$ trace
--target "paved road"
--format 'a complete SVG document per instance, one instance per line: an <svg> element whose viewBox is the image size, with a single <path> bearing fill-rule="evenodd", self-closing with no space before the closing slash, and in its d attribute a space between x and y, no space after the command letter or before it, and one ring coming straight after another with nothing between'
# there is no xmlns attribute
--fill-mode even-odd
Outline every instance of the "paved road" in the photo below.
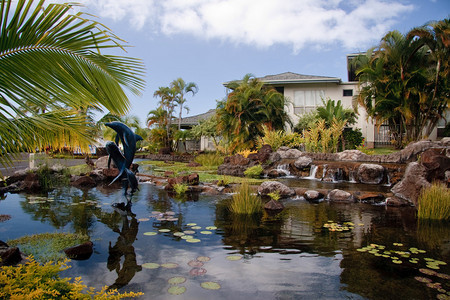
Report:
<svg viewBox="0 0 450 300"><path fill-rule="evenodd" d="M17 159L13 161L13 167L8 166L6 167L0 164L0 174L4 176L8 176L12 175L15 171L22 170L28 168L30 164L29 159L29 153L21 153ZM84 158L76 159L61 159L45 158L45 161L49 161L50 165L60 164L66 166L81 165L85 163Z"/></svg>

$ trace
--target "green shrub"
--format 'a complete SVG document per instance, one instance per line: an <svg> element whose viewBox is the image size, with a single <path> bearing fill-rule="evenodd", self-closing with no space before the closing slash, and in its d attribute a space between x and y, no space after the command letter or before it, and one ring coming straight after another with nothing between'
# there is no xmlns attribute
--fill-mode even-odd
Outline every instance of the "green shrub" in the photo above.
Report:
<svg viewBox="0 0 450 300"><path fill-rule="evenodd" d="M188 185L187 185L183 183L178 183L173 186L173 188L174 190L177 195L182 195L186 193L188 189Z"/></svg>
<svg viewBox="0 0 450 300"><path fill-rule="evenodd" d="M262 202L260 198L255 194L253 192L250 186L247 182L243 182L237 189L235 194L233 195L232 200L230 204L230 208L231 212L238 214L251 214L260 213L262 209Z"/></svg>
<svg viewBox="0 0 450 300"><path fill-rule="evenodd" d="M32 258L25 265L11 266L5 266L0 269L0 299L18 299L16 300L36 299L121 299L129 297L137 297L144 294L131 292L121 294L114 290L107 290L106 286L100 292L95 292L93 288L88 288L82 282L79 276L71 283L70 278L60 278L59 272L69 268L67 259L62 262L51 262L41 265Z"/></svg>
<svg viewBox="0 0 450 300"><path fill-rule="evenodd" d="M62 250L66 248L71 247L89 241L89 236L70 233L41 233L43 234L28 235L6 242L11 246L17 246L27 255L31 255L38 261L42 263L53 261L63 260L66 256Z"/></svg>
<svg viewBox="0 0 450 300"><path fill-rule="evenodd" d="M203 166L207 166L214 167L223 164L224 160L224 156L218 153L205 153L207 154L202 154L198 155L195 159L195 161Z"/></svg>
<svg viewBox="0 0 450 300"><path fill-rule="evenodd" d="M254 178L259 178L261 175L263 171L263 169L261 165L255 165L255 166L248 168L244 171L244 175L247 177Z"/></svg>
<svg viewBox="0 0 450 300"><path fill-rule="evenodd" d="M281 197L280 193L278 192L280 191L277 191L273 192L266 194L272 199L275 201L278 201Z"/></svg>
<svg viewBox="0 0 450 300"><path fill-rule="evenodd" d="M364 139L362 135L361 129L357 128L358 129L348 128L344 128L343 135L344 140L345 144L345 150L350 150L355 149L364 142ZM341 146L341 151L342 149L342 144Z"/></svg>
<svg viewBox="0 0 450 300"><path fill-rule="evenodd" d="M421 219L448 220L450 220L450 190L444 183L436 182L427 188L423 188L419 196L418 203L418 217Z"/></svg>

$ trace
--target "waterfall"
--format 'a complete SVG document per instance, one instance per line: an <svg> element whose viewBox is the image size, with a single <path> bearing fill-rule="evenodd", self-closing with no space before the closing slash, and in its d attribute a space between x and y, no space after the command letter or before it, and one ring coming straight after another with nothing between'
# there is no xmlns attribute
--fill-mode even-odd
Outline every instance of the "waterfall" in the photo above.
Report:
<svg viewBox="0 0 450 300"><path fill-rule="evenodd" d="M356 183L355 174L355 170L349 170L349 182L352 183Z"/></svg>
<svg viewBox="0 0 450 300"><path fill-rule="evenodd" d="M319 167L315 165L311 165L310 171L310 175L307 177L303 177L306 179L317 179L315 178L318 168Z"/></svg>
<svg viewBox="0 0 450 300"><path fill-rule="evenodd" d="M291 174L289 170L289 164L279 164L281 165L277 165L276 171L280 174L284 174L286 176L290 176Z"/></svg>
<svg viewBox="0 0 450 300"><path fill-rule="evenodd" d="M384 185L387 186L391 186L390 176L389 173L386 173L387 181L388 182Z"/></svg>

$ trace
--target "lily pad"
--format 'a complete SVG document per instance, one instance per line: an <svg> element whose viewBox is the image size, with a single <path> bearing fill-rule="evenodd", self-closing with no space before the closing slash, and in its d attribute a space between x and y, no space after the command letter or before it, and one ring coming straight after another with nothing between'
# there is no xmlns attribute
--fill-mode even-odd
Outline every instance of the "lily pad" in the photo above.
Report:
<svg viewBox="0 0 450 300"><path fill-rule="evenodd" d="M203 262L207 262L211 260L211 258L206 256L199 256L198 258L197 256L197 261Z"/></svg>
<svg viewBox="0 0 450 300"><path fill-rule="evenodd" d="M215 230L218 228L215 226L208 226L204 229L211 230Z"/></svg>
<svg viewBox="0 0 450 300"><path fill-rule="evenodd" d="M188 264L188 265L192 267L196 267L199 268L203 266L204 264L203 262L196 260L191 260L193 261L189 261Z"/></svg>
<svg viewBox="0 0 450 300"><path fill-rule="evenodd" d="M202 241L200 239L192 238L190 239L186 239L186 242L193 243L198 243Z"/></svg>
<svg viewBox="0 0 450 300"><path fill-rule="evenodd" d="M209 235L213 233L210 231L201 231L200 233L205 235Z"/></svg>
<svg viewBox="0 0 450 300"><path fill-rule="evenodd" d="M158 231L162 233L165 233L170 232L170 229L159 229Z"/></svg>
<svg viewBox="0 0 450 300"><path fill-rule="evenodd" d="M180 237L181 237L185 235L185 233L180 232L176 232L172 234L175 236Z"/></svg>
<svg viewBox="0 0 450 300"><path fill-rule="evenodd" d="M146 233L142 233L147 236L153 236L158 234L155 232L144 232Z"/></svg>
<svg viewBox="0 0 450 300"><path fill-rule="evenodd" d="M143 222L149 221L151 219L147 218L139 218L138 221Z"/></svg>
<svg viewBox="0 0 450 300"><path fill-rule="evenodd" d="M201 229L201 226L192 226L191 228L196 230Z"/></svg>
<svg viewBox="0 0 450 300"><path fill-rule="evenodd" d="M424 277L417 276L413 278L415 278L415 280L416 280L423 283L428 283L432 282L432 280L428 278Z"/></svg>
<svg viewBox="0 0 450 300"><path fill-rule="evenodd" d="M185 236L181 236L181 238L186 240L195 238L191 235L183 235Z"/></svg>
<svg viewBox="0 0 450 300"><path fill-rule="evenodd" d="M429 269L422 268L418 270L420 271L420 272L427 275L431 275L432 276L437 274L437 272Z"/></svg>
<svg viewBox="0 0 450 300"><path fill-rule="evenodd" d="M220 284L219 284L215 282L202 282L201 285L202 288L210 290L217 290L221 288Z"/></svg>
<svg viewBox="0 0 450 300"><path fill-rule="evenodd" d="M229 255L231 256L227 256L226 259L230 261L237 261L242 259L242 256L236 255Z"/></svg>
<svg viewBox="0 0 450 300"><path fill-rule="evenodd" d="M176 263L163 263L165 264L161 264L161 267L169 269L172 269L178 267L178 264Z"/></svg>
<svg viewBox="0 0 450 300"><path fill-rule="evenodd" d="M198 224L196 223L190 223L186 224L186 226L195 226Z"/></svg>
<svg viewBox="0 0 450 300"><path fill-rule="evenodd" d="M151 269L156 269L160 267L160 264L156 263L146 263L142 264L143 269L144 268Z"/></svg>
<svg viewBox="0 0 450 300"><path fill-rule="evenodd" d="M186 292L186 287L182 286L173 286L168 289L168 292L173 295L180 295Z"/></svg>
<svg viewBox="0 0 450 300"><path fill-rule="evenodd" d="M175 215L175 212L171 211L168 211L164 213L167 215Z"/></svg>
<svg viewBox="0 0 450 300"><path fill-rule="evenodd" d="M188 235L195 234L195 231L191 230L185 230L184 233Z"/></svg>
<svg viewBox="0 0 450 300"><path fill-rule="evenodd" d="M203 268L194 268L190 270L189 275L192 276L201 276L207 273L207 270Z"/></svg>
<svg viewBox="0 0 450 300"><path fill-rule="evenodd" d="M186 282L186 278L181 276L176 276L178 277L173 277L168 280L168 283L171 284L180 284Z"/></svg>
<svg viewBox="0 0 450 300"><path fill-rule="evenodd" d="M398 264L402 264L402 261L400 260L392 260L393 263Z"/></svg>

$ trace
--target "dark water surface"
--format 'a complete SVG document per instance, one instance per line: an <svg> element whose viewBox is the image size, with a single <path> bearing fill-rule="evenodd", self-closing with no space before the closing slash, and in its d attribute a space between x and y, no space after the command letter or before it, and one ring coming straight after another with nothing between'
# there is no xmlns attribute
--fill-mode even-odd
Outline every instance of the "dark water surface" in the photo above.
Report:
<svg viewBox="0 0 450 300"><path fill-rule="evenodd" d="M133 195L131 213L122 215L110 205L125 201L122 191L117 189L96 188L84 191L73 188L66 188L48 194L49 202L36 203L34 196L10 194L0 202L0 214L11 214L11 219L0 224L0 240L13 239L24 235L46 232L74 232L88 234L94 243L94 253L87 261L70 261L71 268L61 274L70 277L81 276L84 283L99 289L105 285L119 288L123 291L142 291L146 295L140 299L434 299L450 292L449 265L439 264L431 275L423 274L420 269L429 269L426 262L433 260L450 263L450 229L448 223L417 224L413 209L372 206L367 204L335 205L325 202L314 204L298 199L282 200L286 208L282 213L272 217L266 213L253 217L242 217L230 214L226 206L231 196L210 196L198 195L189 199L175 199L166 192L149 184L140 184L140 191ZM195 243L188 242L173 233L195 231L190 234L201 241ZM212 282L220 284L218 291L201 288L202 282ZM171 295L168 289L174 286L185 287L186 291L180 295ZM184 277L187 281L176 285L168 283L172 277ZM155 211L166 212L171 221L157 219ZM155 269L146 269L144 263L156 263L162 265ZM195 260L199 257L208 257L201 267ZM420 282L421 278L427 278L441 286ZM351 227L343 231L330 231L344 226ZM156 232L153 236L143 234L147 232ZM414 248L425 251L417 254ZM372 245L372 249L360 249ZM170 232L159 232L166 228ZM207 229L210 225L218 228Z"/></svg>

